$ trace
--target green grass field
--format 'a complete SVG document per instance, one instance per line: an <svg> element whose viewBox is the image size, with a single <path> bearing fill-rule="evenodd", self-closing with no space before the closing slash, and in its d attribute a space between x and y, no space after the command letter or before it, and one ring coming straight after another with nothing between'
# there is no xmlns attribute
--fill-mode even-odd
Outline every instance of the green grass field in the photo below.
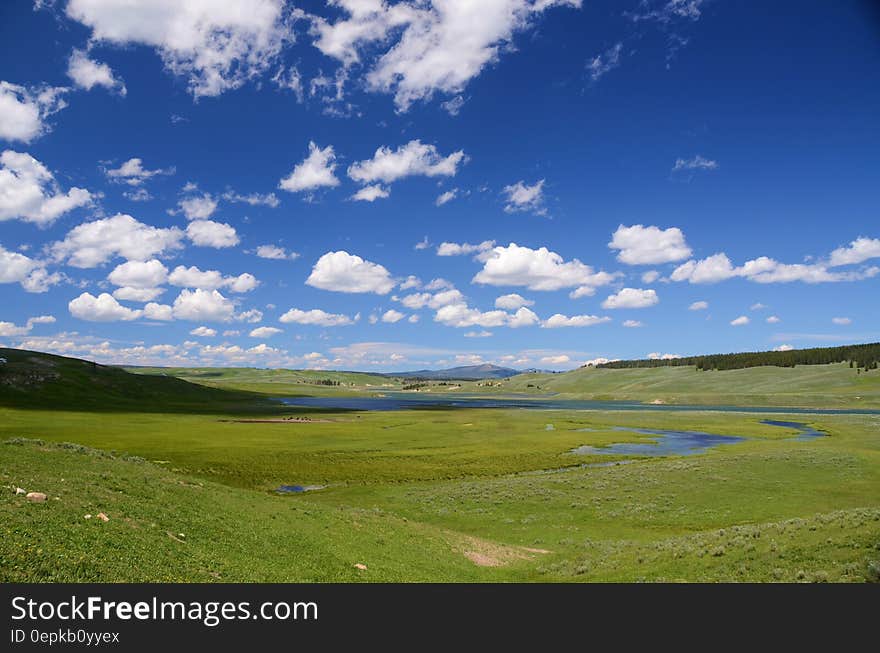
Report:
<svg viewBox="0 0 880 653"><path fill-rule="evenodd" d="M228 374L239 391L227 394L214 375L209 397L168 377L113 377L112 394L146 380L153 392L151 404L124 403L111 411L61 402L57 409L33 404L0 406L0 581L416 581L806 581L859 582L880 580L880 415L772 415L777 419L808 422L829 436L807 441L793 440L794 430L760 424L768 416L749 413L476 409L343 413L293 411L268 405L257 395L242 394L241 371ZM621 465L583 467L615 458L568 453L577 446L645 441L644 434L611 430L616 426L684 430L746 436L748 440L692 456L642 457ZM44 383L34 394L65 398L63 378ZM325 486L315 491L283 495L274 491L281 485ZM46 503L30 503L16 488L47 493ZM76 384L88 386L91 377L74 366ZM179 396L163 410L169 387Z"/></svg>

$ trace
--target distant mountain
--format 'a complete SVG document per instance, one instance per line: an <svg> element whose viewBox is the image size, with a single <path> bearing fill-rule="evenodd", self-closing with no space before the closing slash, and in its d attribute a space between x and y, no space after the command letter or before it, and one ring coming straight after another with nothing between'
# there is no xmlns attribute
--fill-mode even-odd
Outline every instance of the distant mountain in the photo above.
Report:
<svg viewBox="0 0 880 653"><path fill-rule="evenodd" d="M490 364L481 364L483 365L464 366L440 370L421 370L388 374L387 376L436 380L468 380L501 379L517 375L521 371Z"/></svg>

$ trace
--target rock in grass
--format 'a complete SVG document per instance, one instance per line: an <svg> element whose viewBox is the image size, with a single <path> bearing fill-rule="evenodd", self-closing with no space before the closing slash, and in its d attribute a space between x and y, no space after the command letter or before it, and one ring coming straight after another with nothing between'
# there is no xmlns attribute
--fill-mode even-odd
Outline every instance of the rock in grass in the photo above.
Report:
<svg viewBox="0 0 880 653"><path fill-rule="evenodd" d="M47 499L47 494L40 492L30 492L26 494L26 499L32 502L39 503L45 502Z"/></svg>
<svg viewBox="0 0 880 653"><path fill-rule="evenodd" d="M353 566L356 568L360 570L367 570L367 566L365 564L361 563L357 563Z"/></svg>
<svg viewBox="0 0 880 653"><path fill-rule="evenodd" d="M104 522L108 522L110 519L105 513L101 512L99 513L98 513L96 517L100 520Z"/></svg>
<svg viewBox="0 0 880 653"><path fill-rule="evenodd" d="M14 490L16 495L23 495L27 494L25 490L23 488L19 487L15 487Z"/></svg>

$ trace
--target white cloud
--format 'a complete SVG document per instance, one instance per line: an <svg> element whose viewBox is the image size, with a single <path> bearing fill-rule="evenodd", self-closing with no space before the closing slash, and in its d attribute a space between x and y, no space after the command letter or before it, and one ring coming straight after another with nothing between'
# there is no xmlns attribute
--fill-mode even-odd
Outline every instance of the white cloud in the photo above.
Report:
<svg viewBox="0 0 880 653"><path fill-rule="evenodd" d="M482 312L477 309L468 307L463 301L442 306L436 311L434 320L445 325L459 328L472 327L495 327L506 326L512 328L532 326L539 323L537 315L528 308L522 307L512 314L501 310Z"/></svg>
<svg viewBox="0 0 880 653"><path fill-rule="evenodd" d="M283 0L226 0L220 3L207 0L190 0L186 2L143 0L70 0L65 9L67 16L91 29L91 41L119 46L144 45L154 48L161 57L168 71L187 79L190 92L195 96L216 96L262 74L276 61L286 42L293 38L287 23Z"/></svg>
<svg viewBox="0 0 880 653"><path fill-rule="evenodd" d="M776 324L780 322L781 322L781 320L778 316L772 315L773 316L769 316L765 319L766 323L772 324Z"/></svg>
<svg viewBox="0 0 880 653"><path fill-rule="evenodd" d="M559 365L569 363L571 359L568 355L561 354L563 355L548 356L542 357L539 362L546 365Z"/></svg>
<svg viewBox="0 0 880 653"><path fill-rule="evenodd" d="M333 173L337 166L333 146L328 146L322 149L313 142L309 142L309 153L305 160L295 166L291 174L279 181L279 188L290 192L310 191L323 187L337 187L340 182Z"/></svg>
<svg viewBox="0 0 880 653"><path fill-rule="evenodd" d="M108 280L115 285L134 288L155 288L165 283L168 277L168 270L158 259L152 259L148 261L128 261L117 266L108 276Z"/></svg>
<svg viewBox="0 0 880 653"><path fill-rule="evenodd" d="M767 308L767 306L759 302L754 304L753 304L748 308L753 311L757 311L762 310Z"/></svg>
<svg viewBox="0 0 880 653"><path fill-rule="evenodd" d="M142 261L182 248L183 232L175 227L165 229L149 226L138 221L129 215L117 214L112 217L81 224L70 231L64 239L51 245L51 250L55 258L60 261L67 260L70 266L81 268L91 268L96 267L116 256L132 260Z"/></svg>
<svg viewBox="0 0 880 653"><path fill-rule="evenodd" d="M411 315L407 319L408 322L412 324L418 323L420 318L419 319L419 315L415 314Z"/></svg>
<svg viewBox="0 0 880 653"><path fill-rule="evenodd" d="M117 300L109 294L103 293L96 297L86 292L69 302L68 306L70 314L77 318L88 321L102 322L119 321L128 321L136 319L141 316L141 311L130 309L119 304Z"/></svg>
<svg viewBox="0 0 880 653"><path fill-rule="evenodd" d="M182 212L188 220L205 220L213 215L218 206L217 200L207 192L203 194L191 196L183 199L178 202L178 212Z"/></svg>
<svg viewBox="0 0 880 653"><path fill-rule="evenodd" d="M381 317L381 321L387 323L395 323L401 320L405 317L405 314L393 309L388 309Z"/></svg>
<svg viewBox="0 0 880 653"><path fill-rule="evenodd" d="M604 53L597 55L588 63L587 68L589 70L592 81L596 82L607 73L613 69L618 67L620 63L620 57L623 46L622 41L607 49Z"/></svg>
<svg viewBox="0 0 880 653"><path fill-rule="evenodd" d="M604 272L594 272L592 268L576 259L567 262L558 254L544 247L533 249L510 243L508 247L498 246L493 248L486 258L483 269L474 276L473 283L496 286L523 286L533 290L543 290L550 291L568 287L584 286L591 288L610 283L615 276Z"/></svg>
<svg viewBox="0 0 880 653"><path fill-rule="evenodd" d="M685 241L684 235L680 229L673 227L663 230L655 226L644 226L639 224L627 227L621 224L614 233L607 247L619 251L617 258L620 262L630 265L640 265L657 264L678 261L689 257L693 253Z"/></svg>
<svg viewBox="0 0 880 653"><path fill-rule="evenodd" d="M689 306L689 310L694 311L699 311L708 309L709 303L705 301L696 301Z"/></svg>
<svg viewBox="0 0 880 653"><path fill-rule="evenodd" d="M28 154L5 149L0 156L0 222L12 219L18 219L44 226L49 225L62 215L76 208L91 204L93 197L90 192L82 188L74 187L64 193L49 170L40 162Z"/></svg>
<svg viewBox="0 0 880 653"><path fill-rule="evenodd" d="M68 60L68 66L67 73L76 86L85 90L91 90L94 86L99 86L115 92L124 97L128 93L123 81L114 76L113 72L109 65L98 62L90 58L87 52L75 48Z"/></svg>
<svg viewBox="0 0 880 653"><path fill-rule="evenodd" d="M435 203L436 206L441 206L456 198L458 193L457 187L442 193L436 198Z"/></svg>
<svg viewBox="0 0 880 653"><path fill-rule="evenodd" d="M650 270L645 272L641 276L642 282L646 284L650 284L655 282L660 277L660 273L655 270Z"/></svg>
<svg viewBox="0 0 880 653"><path fill-rule="evenodd" d="M533 306L535 302L527 299L516 293L512 293L500 296L495 301L495 307L500 309L509 310L515 310L523 306Z"/></svg>
<svg viewBox="0 0 880 653"><path fill-rule="evenodd" d="M146 304L143 310L143 317L147 319L162 321L173 321L173 311L171 306L151 302Z"/></svg>
<svg viewBox="0 0 880 653"><path fill-rule="evenodd" d="M174 174L175 168L149 170L144 168L142 159L137 157L133 157L124 162L117 168L109 169L105 170L105 174L109 179L132 186L139 186L154 176Z"/></svg>
<svg viewBox="0 0 880 653"><path fill-rule="evenodd" d="M328 313L320 309L313 309L305 311L294 308L288 311L279 318L279 321L283 323L294 323L306 325L310 325L330 327L339 326L345 326L353 324L354 320L345 315Z"/></svg>
<svg viewBox="0 0 880 653"><path fill-rule="evenodd" d="M390 190L378 184L365 186L360 189L350 198L357 201L363 201L372 202L378 199L383 199L390 196Z"/></svg>
<svg viewBox="0 0 880 653"><path fill-rule="evenodd" d="M474 253L482 253L491 250L495 245L495 240L487 240L478 244L462 243L444 242L439 245L436 252L438 256L447 256L468 255Z"/></svg>
<svg viewBox="0 0 880 653"><path fill-rule="evenodd" d="M60 87L44 87L28 88L0 80L0 139L28 143L48 132L50 127L45 123L47 117L68 106L62 97L68 89Z"/></svg>
<svg viewBox="0 0 880 653"><path fill-rule="evenodd" d="M221 334L225 337L236 337L241 335L241 332L238 330L224 330Z"/></svg>
<svg viewBox="0 0 880 653"><path fill-rule="evenodd" d="M845 326L843 325L848 325L852 324L851 318L845 317L835 317L831 320L833 324Z"/></svg>
<svg viewBox="0 0 880 653"><path fill-rule="evenodd" d="M582 315L567 316L558 313L553 315L542 323L542 328L587 327L609 322L612 319L606 316Z"/></svg>
<svg viewBox="0 0 880 653"><path fill-rule="evenodd" d="M280 201L274 193L263 194L257 193L252 193L247 195L243 195L231 190L227 190L221 197L226 201L236 203L245 203L251 206L267 206L272 208L276 208L280 205Z"/></svg>
<svg viewBox="0 0 880 653"><path fill-rule="evenodd" d="M539 215L543 215L547 212L543 205L543 187L546 180L542 179L531 186L527 185L521 180L511 185L505 186L502 192L505 196L505 204L504 209L507 213L529 211Z"/></svg>
<svg viewBox="0 0 880 653"><path fill-rule="evenodd" d="M479 331L472 331L464 333L464 337L471 338L483 338L492 337L493 333L489 331L485 330Z"/></svg>
<svg viewBox="0 0 880 653"><path fill-rule="evenodd" d="M122 286L112 292L113 297L119 300L140 302L145 303L156 299L166 291L162 288L144 288L130 287Z"/></svg>
<svg viewBox="0 0 880 653"><path fill-rule="evenodd" d="M299 258L299 254L295 252L287 252L284 248L274 245L268 244L264 245L258 246L256 250L256 254L259 258L278 260L294 260Z"/></svg>
<svg viewBox="0 0 880 653"><path fill-rule="evenodd" d="M338 292L387 294L396 285L387 269L379 264L368 261L344 251L327 252L321 256L314 266L305 284L318 288Z"/></svg>
<svg viewBox="0 0 880 653"><path fill-rule="evenodd" d="M252 323L259 323L263 317L263 313L257 309L250 309L234 315L234 319L241 322Z"/></svg>
<svg viewBox="0 0 880 653"><path fill-rule="evenodd" d="M639 328L644 326L644 323L640 321L634 320L628 319L630 320L625 320L622 324L623 327L630 328Z"/></svg>
<svg viewBox="0 0 880 653"><path fill-rule="evenodd" d="M794 349L795 348L791 345L787 344L783 344L774 348L773 351L777 351L781 352L790 351Z"/></svg>
<svg viewBox="0 0 880 653"><path fill-rule="evenodd" d="M256 328L250 331L249 336L256 338L268 338L283 332L283 330L275 327L264 326Z"/></svg>
<svg viewBox="0 0 880 653"><path fill-rule="evenodd" d="M11 322L0 321L0 337L10 337L26 335L32 331L34 325L41 324L50 324L56 322L56 317L49 315L43 315L29 318L24 326L19 326Z"/></svg>
<svg viewBox="0 0 880 653"><path fill-rule="evenodd" d="M645 289L623 288L618 292L607 297L602 303L602 307L608 309L629 309L644 308L656 305L659 301L656 291L652 289Z"/></svg>
<svg viewBox="0 0 880 653"><path fill-rule="evenodd" d="M226 248L236 246L240 241L236 231L231 225L207 220L195 220L187 225L186 232L187 236L195 246L200 246L216 248Z"/></svg>
<svg viewBox="0 0 880 653"><path fill-rule="evenodd" d="M379 182L390 183L409 176L454 176L460 163L466 159L464 152L459 150L445 157L441 156L433 144L424 144L419 140L412 140L405 145L399 146L395 151L383 145L377 149L372 158L356 162L349 166L347 173L350 178L364 184Z"/></svg>
<svg viewBox="0 0 880 653"><path fill-rule="evenodd" d="M181 265L175 268L168 277L168 282L175 286L186 288L192 288L204 290L213 290L221 288L229 288L232 292L241 293L248 292L259 286L259 282L251 273L243 273L237 276L224 276L218 270L202 270L195 266L185 267Z"/></svg>
<svg viewBox="0 0 880 653"><path fill-rule="evenodd" d="M699 154L689 159L677 158L672 169L673 173L682 171L705 170L716 170L719 166L717 162L713 160L705 158Z"/></svg>
<svg viewBox="0 0 880 653"><path fill-rule="evenodd" d="M729 323L733 326L742 326L750 324L750 319L746 316L743 315L736 318Z"/></svg>
<svg viewBox="0 0 880 653"><path fill-rule="evenodd" d="M500 53L510 48L514 34L528 29L536 16L552 6L580 7L580 0L487 0L481 3L437 1L431 3L413 2L386 3L341 0L337 3L348 15L333 22L315 17L312 30L317 48L323 53L338 60L347 68L359 63L368 67L366 86L372 91L393 93L397 110L406 111L413 102L428 100L437 92L456 95L487 66L497 61ZM362 58L376 51L376 46L381 46L380 53L371 63Z"/></svg>
<svg viewBox="0 0 880 653"><path fill-rule="evenodd" d="M216 290L207 290L198 288L194 290L183 289L173 303L172 312L175 319L194 321L220 322L230 320L234 313L234 303Z"/></svg>
<svg viewBox="0 0 880 653"><path fill-rule="evenodd" d="M201 337L213 337L217 335L217 330L204 326L199 326L199 327L192 329L189 333L194 336Z"/></svg>
<svg viewBox="0 0 880 653"><path fill-rule="evenodd" d="M849 282L872 278L880 274L880 267L871 267L860 270L841 272L831 271L827 263L795 264L785 264L764 256L747 261L741 267L734 267L725 253L719 253L699 261L691 260L677 267L669 277L674 281L688 281L692 283L714 283L733 278L744 278L755 283L788 283L798 281L811 284L818 283Z"/></svg>
<svg viewBox="0 0 880 653"><path fill-rule="evenodd" d="M829 267L836 267L846 265L858 264L870 259L880 257L880 239L873 239L864 237L860 237L851 242L849 246L838 248L831 252L828 263Z"/></svg>
<svg viewBox="0 0 880 653"><path fill-rule="evenodd" d="M414 249L417 250L423 250L428 249L431 245L429 242L427 235L422 240L415 244Z"/></svg>

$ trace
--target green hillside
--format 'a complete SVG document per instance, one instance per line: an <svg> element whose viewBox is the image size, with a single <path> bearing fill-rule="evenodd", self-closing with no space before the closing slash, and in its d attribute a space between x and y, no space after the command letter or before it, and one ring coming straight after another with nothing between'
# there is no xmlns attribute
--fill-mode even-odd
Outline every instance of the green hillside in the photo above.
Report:
<svg viewBox="0 0 880 653"><path fill-rule="evenodd" d="M719 371L699 371L694 367L668 367L617 369L586 367L560 374L524 374L498 383L492 390L500 392L560 393L568 397L585 399L655 401L673 404L765 405L788 406L871 408L880 407L880 371L860 372L845 363L823 365L807 365L788 368L771 366Z"/></svg>
<svg viewBox="0 0 880 653"><path fill-rule="evenodd" d="M124 369L132 373L148 376L162 375L171 376L204 386L260 393L272 396L287 396L333 394L361 394L367 392L380 392L384 390L400 390L403 384L400 379L360 372L245 368L175 368L132 367Z"/></svg>
<svg viewBox="0 0 880 653"><path fill-rule="evenodd" d="M0 348L0 381L0 406L23 408L94 410L135 410L148 413L153 410L194 412L236 410L266 410L269 406L265 399L257 394L212 388L188 382L169 375L153 376L139 376L112 366L106 366L83 360L24 350Z"/></svg>

